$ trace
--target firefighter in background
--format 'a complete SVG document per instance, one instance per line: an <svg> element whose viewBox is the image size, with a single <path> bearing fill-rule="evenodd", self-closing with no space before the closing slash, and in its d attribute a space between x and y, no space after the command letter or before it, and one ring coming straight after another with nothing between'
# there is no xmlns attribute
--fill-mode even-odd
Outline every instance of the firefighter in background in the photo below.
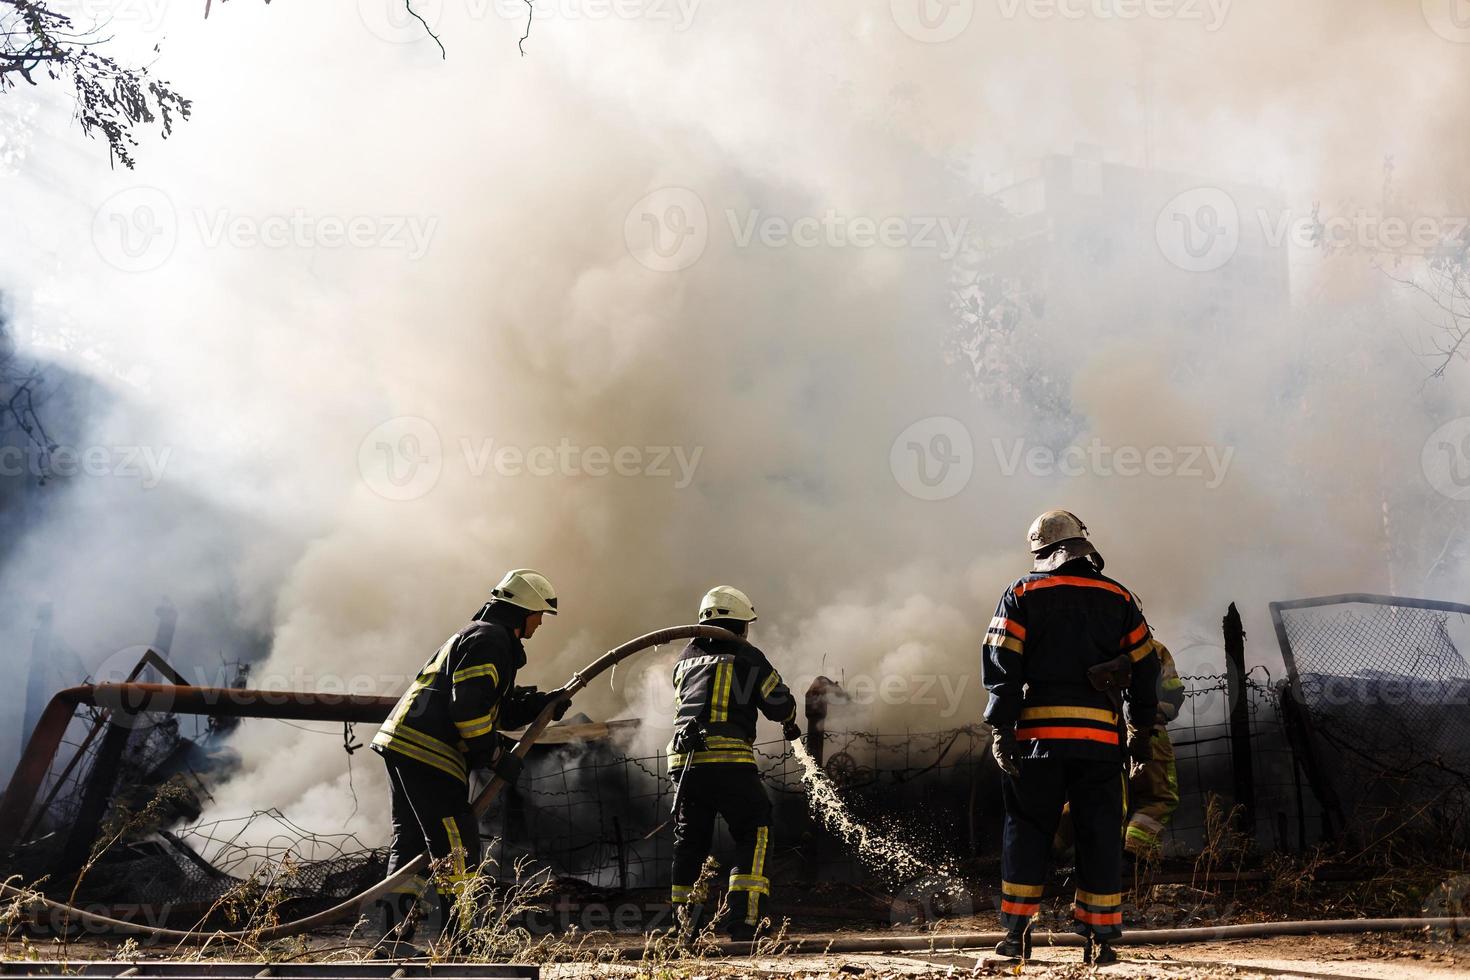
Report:
<svg viewBox="0 0 1470 980"><path fill-rule="evenodd" d="M1154 641L1160 664L1157 710L1152 728L1150 758L1148 762L1135 766L1129 780L1129 804L1131 811L1125 834L1124 847L1136 859L1154 859L1162 847L1161 834L1180 803L1174 749L1166 727L1179 716L1185 697L1185 690L1170 652L1164 644Z"/></svg>
<svg viewBox="0 0 1470 980"><path fill-rule="evenodd" d="M1155 638L1155 649L1160 659L1157 714L1153 725L1150 761L1131 768L1128 786L1127 804L1131 811L1125 831L1123 845L1126 853L1132 860L1154 860L1160 854L1162 843L1161 834L1178 806L1179 798L1174 749L1166 728L1177 717L1186 695L1170 651ZM1073 832L1069 807L1065 809L1053 846L1058 859L1064 858L1073 846Z"/></svg>
<svg viewBox="0 0 1470 980"><path fill-rule="evenodd" d="M1125 745L1121 733L1126 699L1127 754L1145 762L1157 706L1158 655L1143 613L1128 589L1102 574L1103 560L1088 539L1086 526L1069 511L1048 511L1032 524L1028 537L1034 570L1004 591L983 647L982 680L990 695L984 717L993 729L993 753L1001 769L1005 817L1003 844L1001 920L1008 934L995 950L1001 957L1030 958L1032 919L1039 909L1049 868L1052 842L1065 805L1070 803L1076 839L1075 930L1087 939L1086 962L1106 963L1117 960L1112 946L1122 929L1122 839L1126 788Z"/></svg>
<svg viewBox="0 0 1470 980"><path fill-rule="evenodd" d="M528 725L553 701L560 702L555 717L560 718L571 701L560 693L515 686L517 671L527 663L522 641L533 637L545 616L558 614L556 593L546 577L529 568L510 571L491 592L491 598L467 625L446 640L420 671L371 742L387 766L391 797L392 840L387 868L389 874L427 850L431 858L447 862L449 894L440 894L444 929L463 927L454 907L482 860L479 828L468 798L468 771L487 768L511 784L519 777L523 762L511 752L512 742L499 732ZM413 906L429 885L418 877L380 902L379 913L385 936L403 943L413 938Z"/></svg>
<svg viewBox="0 0 1470 980"><path fill-rule="evenodd" d="M753 748L758 712L781 724L787 741L799 738L794 698L764 654L749 642L696 637L683 649L672 673L677 705L673 737L667 750L670 775L677 782L671 898L687 936L697 929L702 907L691 903L691 892L711 848L716 815L723 816L738 851L730 869L728 889L731 917L726 926L733 940L752 940L763 920L771 885L765 869L770 849L771 806L762 783ZM704 596L698 612L699 623L722 627L744 638L757 615L747 595L731 586L717 586Z"/></svg>

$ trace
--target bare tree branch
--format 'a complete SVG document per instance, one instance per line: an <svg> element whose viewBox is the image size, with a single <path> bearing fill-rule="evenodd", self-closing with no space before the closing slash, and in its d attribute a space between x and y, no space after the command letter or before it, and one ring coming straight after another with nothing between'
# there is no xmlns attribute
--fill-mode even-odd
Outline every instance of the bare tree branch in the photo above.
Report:
<svg viewBox="0 0 1470 980"><path fill-rule="evenodd" d="M1470 360L1470 240L1449 244L1429 257L1420 275L1398 276L1385 272L1388 278L1414 292L1439 314L1438 321L1433 324L1440 334L1430 342L1428 350L1420 349L1419 355L1434 362L1430 378L1443 378L1456 360Z"/></svg>
<svg viewBox="0 0 1470 980"><path fill-rule="evenodd" d="M22 364L16 354L4 321L0 317L0 435L12 430L18 430L36 455L39 462L37 468L44 480L49 468L50 455L57 447L47 432L39 414L37 393L45 381L39 370L32 366Z"/></svg>
<svg viewBox="0 0 1470 980"><path fill-rule="evenodd" d="M107 141L111 158L133 169L134 126L157 124L167 139L176 120L188 120L192 105L165 82L150 79L147 67L128 67L100 51L112 38L92 31L75 29L71 18L50 8L50 0L0 0L0 96L10 91L19 81L38 86L40 77L71 84L76 100L76 120L86 136L101 135Z"/></svg>

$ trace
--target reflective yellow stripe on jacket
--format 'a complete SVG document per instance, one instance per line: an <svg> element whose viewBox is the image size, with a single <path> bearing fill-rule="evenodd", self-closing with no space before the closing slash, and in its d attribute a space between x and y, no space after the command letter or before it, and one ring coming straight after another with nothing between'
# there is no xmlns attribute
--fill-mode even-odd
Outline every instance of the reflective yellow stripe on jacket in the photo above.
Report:
<svg viewBox="0 0 1470 980"><path fill-rule="evenodd" d="M461 750L410 726L406 718L420 692L431 686L445 667L459 635L455 634L448 639L415 679L372 740L372 744L440 770L463 782L468 783L468 769L464 754Z"/></svg>
<svg viewBox="0 0 1470 980"><path fill-rule="evenodd" d="M372 744L441 770L467 784L467 766L464 756L446 743L400 723L390 728L386 723L373 738Z"/></svg>
<svg viewBox="0 0 1470 980"><path fill-rule="evenodd" d="M668 748L668 765L670 769L682 768L687 765L696 765L722 763L756 764L753 746L739 738L714 736L707 739L705 748L692 753L677 753L673 751L672 742Z"/></svg>

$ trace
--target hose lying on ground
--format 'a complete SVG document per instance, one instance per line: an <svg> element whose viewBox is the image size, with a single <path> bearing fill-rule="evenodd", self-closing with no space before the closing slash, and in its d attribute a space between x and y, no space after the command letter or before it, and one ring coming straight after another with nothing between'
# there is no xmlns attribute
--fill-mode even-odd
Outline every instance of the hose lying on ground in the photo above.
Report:
<svg viewBox="0 0 1470 980"><path fill-rule="evenodd" d="M1167 945L1288 936L1407 932L1433 929L1470 935L1470 917L1426 917L1420 918L1345 919L1282 921L1217 926L1135 930L1124 933L1118 943L1133 945ZM810 938L783 941L774 947L783 953L809 954L894 953L909 951L971 952L997 944L1007 934L997 932L858 937L832 939ZM1045 933L1035 932L1035 946L1081 946L1085 940L1071 932ZM749 955L753 945L748 942L726 942L715 945L717 950L726 955ZM641 955L642 948L628 951Z"/></svg>
<svg viewBox="0 0 1470 980"><path fill-rule="evenodd" d="M300 919L259 930L214 931L165 929L103 916L36 896L25 890L0 881L0 899L27 901L63 917L62 921L93 930L182 943L200 943L221 939L267 942L316 929L361 915L372 902L408 882L427 867L428 856L423 853L378 884L330 908ZM635 653L676 640L703 637L739 641L737 635L715 626L691 625L671 627L645 634L611 650L575 674L562 690L568 699L583 690L592 679ZM548 705L523 734L512 750L515 756L523 759L550 723L560 700ZM475 815L483 815L505 784L499 776L493 777L473 802Z"/></svg>

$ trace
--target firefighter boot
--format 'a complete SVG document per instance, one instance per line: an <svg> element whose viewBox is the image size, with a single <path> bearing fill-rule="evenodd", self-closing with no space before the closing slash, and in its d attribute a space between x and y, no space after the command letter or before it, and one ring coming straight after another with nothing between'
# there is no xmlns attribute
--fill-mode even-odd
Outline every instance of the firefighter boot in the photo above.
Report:
<svg viewBox="0 0 1470 980"><path fill-rule="evenodd" d="M727 927L728 934L732 942L741 943L751 943L756 939L758 928L743 921L732 921Z"/></svg>
<svg viewBox="0 0 1470 980"><path fill-rule="evenodd" d="M1012 926L1005 938L994 947L996 955L1003 958L1013 960L1030 960L1033 946L1032 935L1032 925L1029 921L1023 926Z"/></svg>
<svg viewBox="0 0 1470 980"><path fill-rule="evenodd" d="M1102 966L1117 962L1119 957L1116 951L1110 943L1098 941L1088 936L1084 950L1084 963L1097 966Z"/></svg>
<svg viewBox="0 0 1470 980"><path fill-rule="evenodd" d="M700 902L690 903L680 903L675 906L675 920L679 946L688 949L693 949L704 925L704 904Z"/></svg>

